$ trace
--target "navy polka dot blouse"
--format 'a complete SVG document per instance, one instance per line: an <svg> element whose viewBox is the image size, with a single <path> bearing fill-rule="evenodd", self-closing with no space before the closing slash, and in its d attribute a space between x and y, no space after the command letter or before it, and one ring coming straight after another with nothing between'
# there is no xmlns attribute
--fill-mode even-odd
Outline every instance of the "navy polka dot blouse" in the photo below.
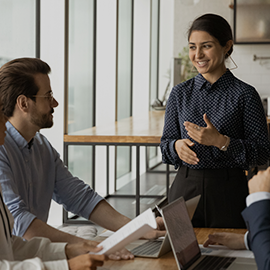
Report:
<svg viewBox="0 0 270 270"><path fill-rule="evenodd" d="M173 88L167 103L164 128L160 146L162 154L162 162L174 165L176 170L182 164L194 169L213 168L239 168L246 169L259 165L265 164L270 157L270 144L268 138L268 134L266 120L261 100L255 88L243 82L237 78L228 70L212 85L200 74L187 81L177 85ZM200 126L207 127L202 117L205 112L209 119L218 131L222 134L230 137L230 144L227 151L222 151L218 148L214 146L206 146L198 143L188 136L184 126L184 122L188 121ZM197 165L191 165L181 161L176 152L174 146L175 140L186 138L196 143L191 149L196 153L200 161Z"/></svg>

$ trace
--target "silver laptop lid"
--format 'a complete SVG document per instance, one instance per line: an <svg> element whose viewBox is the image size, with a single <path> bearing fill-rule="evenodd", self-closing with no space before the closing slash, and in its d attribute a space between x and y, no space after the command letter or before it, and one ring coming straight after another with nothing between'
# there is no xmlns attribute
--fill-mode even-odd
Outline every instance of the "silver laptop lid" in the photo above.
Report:
<svg viewBox="0 0 270 270"><path fill-rule="evenodd" d="M201 255L201 253L193 227L187 209L186 204L182 196L181 197L162 209L164 221L170 240L172 248L179 269L186 269L196 261Z"/></svg>

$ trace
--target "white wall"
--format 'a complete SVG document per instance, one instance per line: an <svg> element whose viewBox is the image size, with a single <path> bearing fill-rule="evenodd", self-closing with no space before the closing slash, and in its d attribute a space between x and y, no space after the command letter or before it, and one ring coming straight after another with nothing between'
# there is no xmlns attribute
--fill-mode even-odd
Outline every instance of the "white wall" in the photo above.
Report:
<svg viewBox="0 0 270 270"><path fill-rule="evenodd" d="M135 116L148 113L149 108L149 75L150 53L150 0L135 0L134 3L134 27L133 60L133 113L131 113ZM144 98L142 98L142 93L143 95Z"/></svg>
<svg viewBox="0 0 270 270"><path fill-rule="evenodd" d="M97 64L96 69L96 125L106 125L106 123L110 123L115 121L115 103L116 95L115 97L116 81L116 70L115 72L116 63L116 0L99 0L97 3L97 49L96 60ZM103 195L105 194L106 172L105 168L106 154L106 149L103 145L96 147L96 191ZM114 171L114 148L110 147L110 154L111 157L110 161L111 179L113 181ZM111 189L113 187L114 182L112 181Z"/></svg>
<svg viewBox="0 0 270 270"><path fill-rule="evenodd" d="M52 90L56 99L59 103L59 107L55 108L54 117L54 126L49 129L44 129L40 132L45 135L63 158L63 138L64 130L63 132L64 122L64 0L41 0L41 56L40 58L49 64L52 70L50 77ZM58 226L62 224L62 206L59 205L52 201L52 205L50 210L48 224Z"/></svg>
<svg viewBox="0 0 270 270"><path fill-rule="evenodd" d="M182 48L188 44L187 38L186 34L190 25L195 18L206 13L215 13L224 17L230 24L233 28L233 9L229 8L230 0L200 0L197 4L188 6L188 5L183 4L188 1L180 0L174 0L174 46L173 53L176 58L179 52L181 52ZM253 61L253 55L262 56L270 56L270 45L234 45L234 50L232 57L239 67L232 71L235 76L244 81L252 85L256 88L260 95L270 95L270 61Z"/></svg>

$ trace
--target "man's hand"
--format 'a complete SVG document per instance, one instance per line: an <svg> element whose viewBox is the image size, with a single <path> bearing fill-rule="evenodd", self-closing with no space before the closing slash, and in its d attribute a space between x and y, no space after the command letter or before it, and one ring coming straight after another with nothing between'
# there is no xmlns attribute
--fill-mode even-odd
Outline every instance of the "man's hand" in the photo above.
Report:
<svg viewBox="0 0 270 270"><path fill-rule="evenodd" d="M68 259L71 259L80 255L85 254L91 252L97 253L98 252L102 249L101 247L97 248L98 242L87 240L81 242L73 244L67 244L65 248L65 252Z"/></svg>
<svg viewBox="0 0 270 270"><path fill-rule="evenodd" d="M166 232L166 231L163 219L162 217L157 217L156 220L157 224L157 228L156 230L152 230L142 237L145 239L155 239L161 237L161 236L165 236ZM126 249L122 249L122 250L108 256L109 258L110 259L115 260L119 260L121 259L125 260L134 259L134 256L131 252Z"/></svg>
<svg viewBox="0 0 270 270"><path fill-rule="evenodd" d="M228 248L237 250L238 249L246 249L246 247L244 241L244 234L231 233L227 233L223 232L224 233L218 233L210 234L207 239L202 246L207 247L210 245L223 245L228 247Z"/></svg>
<svg viewBox="0 0 270 270"><path fill-rule="evenodd" d="M156 239L160 237L165 236L166 232L166 231L163 219L162 217L157 217L156 219L157 225L157 229L153 230L152 230L143 236L143 239Z"/></svg>
<svg viewBox="0 0 270 270"><path fill-rule="evenodd" d="M249 193L262 192L270 192L270 167L267 168L267 169L263 171L259 171L257 175L253 176L253 177L248 183L249 189Z"/></svg>
<svg viewBox="0 0 270 270"><path fill-rule="evenodd" d="M98 266L102 266L104 261L105 259L106 261L106 256L104 255L85 254L84 254L68 260L68 265L70 270L82 270L80 269L89 270L96 270Z"/></svg>
<svg viewBox="0 0 270 270"><path fill-rule="evenodd" d="M206 114L205 115L204 113L203 118L207 126L205 127L201 127L193 123L189 122L188 121L184 122L185 129L186 129L188 133L187 134L194 140L199 143L203 145L210 146L215 146L219 148L220 149L226 142L226 138L221 134L220 134L208 118Z"/></svg>
<svg viewBox="0 0 270 270"><path fill-rule="evenodd" d="M134 255L131 252L124 248L124 249L121 250L109 255L108 258L112 260L127 260L134 259Z"/></svg>
<svg viewBox="0 0 270 270"><path fill-rule="evenodd" d="M180 139L175 142L175 149L180 159L185 162L192 165L196 165L199 161L195 152L190 149L190 147L194 146L194 143L188 139Z"/></svg>

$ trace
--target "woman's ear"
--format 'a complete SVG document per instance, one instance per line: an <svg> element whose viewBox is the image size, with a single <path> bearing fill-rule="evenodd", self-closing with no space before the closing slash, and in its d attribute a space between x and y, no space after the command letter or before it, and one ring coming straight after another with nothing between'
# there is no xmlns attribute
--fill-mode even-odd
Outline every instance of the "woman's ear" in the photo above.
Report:
<svg viewBox="0 0 270 270"><path fill-rule="evenodd" d="M29 107L29 103L28 99L25 95L22 95L18 96L16 104L18 107L20 111L27 112Z"/></svg>
<svg viewBox="0 0 270 270"><path fill-rule="evenodd" d="M228 40L225 46L225 54L227 54L229 50L230 50L233 45L233 40Z"/></svg>

